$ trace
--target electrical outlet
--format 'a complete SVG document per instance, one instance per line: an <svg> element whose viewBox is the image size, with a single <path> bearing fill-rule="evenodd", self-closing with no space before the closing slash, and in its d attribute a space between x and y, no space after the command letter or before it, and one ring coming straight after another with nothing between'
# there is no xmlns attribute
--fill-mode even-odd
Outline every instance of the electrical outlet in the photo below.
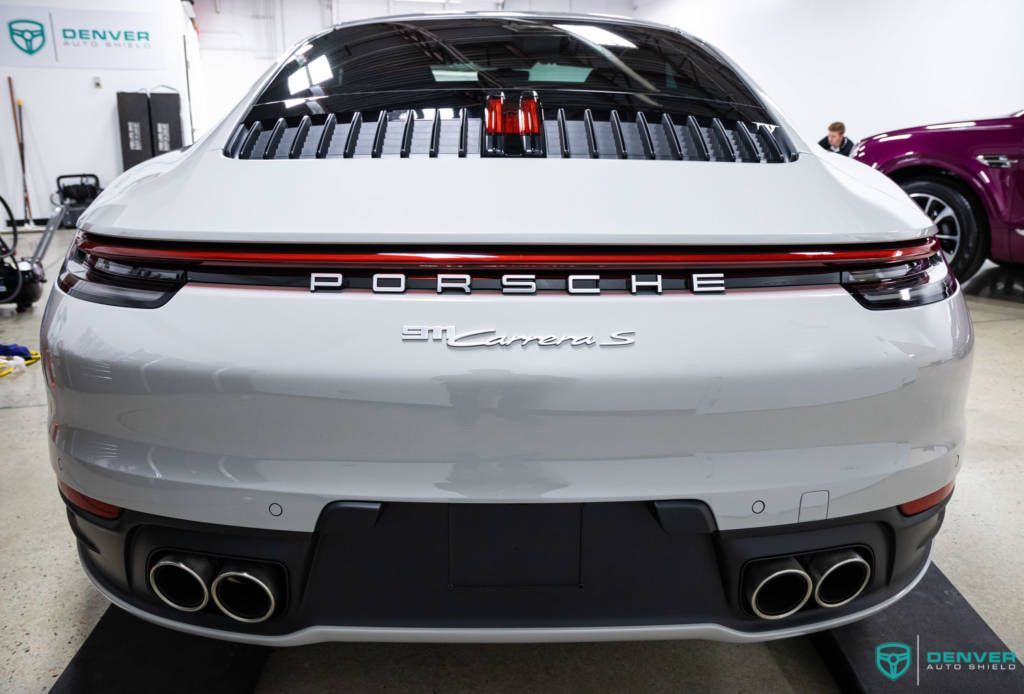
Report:
<svg viewBox="0 0 1024 694"><path fill-rule="evenodd" d="M92 79L93 86L96 88L102 88L102 78L99 76L94 76Z"/></svg>

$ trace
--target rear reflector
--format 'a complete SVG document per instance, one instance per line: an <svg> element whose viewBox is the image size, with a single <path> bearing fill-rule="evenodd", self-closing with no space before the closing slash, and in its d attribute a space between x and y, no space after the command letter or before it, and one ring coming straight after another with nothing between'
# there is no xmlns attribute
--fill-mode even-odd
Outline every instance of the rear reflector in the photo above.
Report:
<svg viewBox="0 0 1024 694"><path fill-rule="evenodd" d="M913 500L900 505L899 509L902 514L908 516L918 514L934 507L946 499L952 494L955 482L951 482L938 490L918 499Z"/></svg>
<svg viewBox="0 0 1024 694"><path fill-rule="evenodd" d="M69 486L63 482L58 482L59 491L67 502L73 506L81 510L101 518L108 519L116 519L122 514L123 508L103 502L83 494Z"/></svg>

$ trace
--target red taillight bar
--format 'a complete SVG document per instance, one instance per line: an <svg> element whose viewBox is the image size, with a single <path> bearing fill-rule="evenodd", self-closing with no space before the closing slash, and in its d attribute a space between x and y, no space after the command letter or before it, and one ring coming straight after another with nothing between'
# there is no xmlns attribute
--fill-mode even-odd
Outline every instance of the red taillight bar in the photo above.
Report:
<svg viewBox="0 0 1024 694"><path fill-rule="evenodd" d="M368 250L348 248L315 250L315 246L259 246L251 244L196 244L135 241L85 236L78 243L80 249L90 255L112 260L180 264L328 266L386 268L579 268L648 268L697 267L736 268L861 266L902 262L929 257L940 251L938 239L931 238L900 244L845 247L841 246L795 249L791 248L714 248L660 249L651 251L584 249L535 249L518 251L506 248L434 250Z"/></svg>
<svg viewBox="0 0 1024 694"><path fill-rule="evenodd" d="M122 508L90 497L74 489L60 480L58 483L59 490L67 502L80 509L101 518L112 520L118 518L123 510Z"/></svg>
<svg viewBox="0 0 1024 694"><path fill-rule="evenodd" d="M900 505L899 509L902 514L908 516L917 514L932 508L939 504L951 495L954 488L955 482L952 482L939 489L927 495Z"/></svg>

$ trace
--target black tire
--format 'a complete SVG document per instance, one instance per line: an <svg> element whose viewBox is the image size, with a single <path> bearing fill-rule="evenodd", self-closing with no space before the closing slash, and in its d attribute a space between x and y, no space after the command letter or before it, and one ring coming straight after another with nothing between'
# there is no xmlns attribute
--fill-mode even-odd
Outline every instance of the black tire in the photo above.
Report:
<svg viewBox="0 0 1024 694"><path fill-rule="evenodd" d="M924 209L927 195L938 200L950 210L954 219L948 218L938 221L939 235L949 235L955 221L959 230L959 245L949 263L958 281L964 282L977 272L989 254L989 240L981 212L976 202L953 184L932 178L919 178L901 182L901 187L909 195ZM933 204L927 213L930 218L935 219L939 211L939 205ZM940 239L948 253L951 241Z"/></svg>

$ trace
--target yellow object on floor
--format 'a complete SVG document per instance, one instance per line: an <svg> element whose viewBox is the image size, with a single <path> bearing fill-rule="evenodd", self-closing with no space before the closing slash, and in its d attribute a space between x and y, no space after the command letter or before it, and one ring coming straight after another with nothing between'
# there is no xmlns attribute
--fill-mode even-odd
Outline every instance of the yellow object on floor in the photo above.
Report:
<svg viewBox="0 0 1024 694"><path fill-rule="evenodd" d="M0 378L12 375L19 375L24 372L26 367L39 361L41 356L39 352L34 350L29 350L31 358L25 359L21 357L0 357Z"/></svg>

